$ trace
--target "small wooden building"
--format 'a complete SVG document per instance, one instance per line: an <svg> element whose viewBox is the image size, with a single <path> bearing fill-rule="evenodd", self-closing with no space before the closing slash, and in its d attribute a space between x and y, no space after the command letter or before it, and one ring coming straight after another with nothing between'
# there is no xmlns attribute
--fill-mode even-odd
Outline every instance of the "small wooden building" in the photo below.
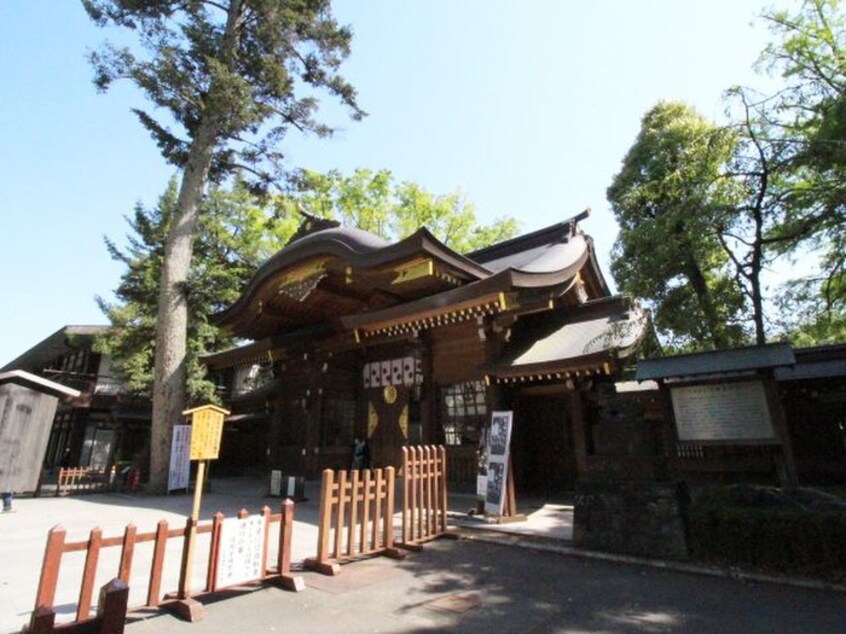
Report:
<svg viewBox="0 0 846 634"><path fill-rule="evenodd" d="M81 392L21 370L0 372L0 492L32 492L37 488L41 471L41 463L47 444L55 412L60 399L64 400L79 397Z"/></svg>
<svg viewBox="0 0 846 634"><path fill-rule="evenodd" d="M82 466L102 468L120 461L129 461L149 445L150 415L150 399L129 393L112 374L109 356L100 353L93 349L94 340L108 331L109 326L69 325L61 328L1 368L0 372L18 370L31 373L79 391L78 397L61 402L57 407L43 461L46 468L61 466Z"/></svg>
<svg viewBox="0 0 846 634"><path fill-rule="evenodd" d="M591 239L579 227L586 213L546 228L467 254L456 253L424 228L394 244L362 230L322 224L312 231L307 222L295 238L257 271L238 300L215 318L219 326L252 343L204 358L227 391L225 404L234 411L225 427L220 469L259 465L311 477L324 468L349 468L354 437L367 438L374 466L400 465L402 445L446 443L453 483L474 488L480 433L494 409L514 410L512 454L517 481L523 490L567 487L586 466L591 447L589 400L582 397L599 383L613 381L647 329L645 314L626 297L612 296L599 268Z"/></svg>

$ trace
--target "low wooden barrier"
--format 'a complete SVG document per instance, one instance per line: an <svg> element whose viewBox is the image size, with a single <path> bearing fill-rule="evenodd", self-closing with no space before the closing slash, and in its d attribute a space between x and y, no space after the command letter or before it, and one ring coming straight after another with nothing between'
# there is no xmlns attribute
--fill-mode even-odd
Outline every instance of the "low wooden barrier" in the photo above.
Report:
<svg viewBox="0 0 846 634"><path fill-rule="evenodd" d="M340 563L364 556L381 555L402 558L402 553L394 547L393 520L395 497L395 467L383 469L343 471L323 470L320 505L317 556L305 560L304 565L325 574L334 575L340 573Z"/></svg>
<svg viewBox="0 0 846 634"><path fill-rule="evenodd" d="M160 521L155 532L139 533L134 525L128 525L122 536L104 537L100 528L93 529L87 541L65 542L66 531L58 525L49 531L34 609L27 632L31 634L53 632L73 632L88 631L96 617L91 616L92 598L100 555L103 549L121 547L117 579L129 587L136 545L153 541L153 553L146 585L146 601L143 605L124 606L122 623L128 611L148 607L163 607L191 620L202 618L202 608L193 598L232 587L266 581L297 592L305 587L301 577L291 575L291 540L294 517L294 503L285 499L279 514L274 514L265 506L260 516L263 531L256 577L226 585L226 579L232 579L231 570L221 570L221 536L225 517L219 512L210 522L197 523L195 534L211 533L205 589L199 592L190 592L190 579L185 578L188 539L195 521L188 517L185 527L172 529L165 520ZM54 604L63 555L81 551L86 553L74 621L55 625L56 614ZM183 540L179 588L167 594L162 593L162 583L168 542L173 539ZM271 524L280 523L278 555L275 569L268 569L267 559ZM250 516L243 509L237 516L243 520ZM256 552L244 552L245 557L256 557ZM104 609L102 596L98 612ZM252 560L241 565L257 565ZM110 619L116 621L112 607ZM234 562L223 562L231 568Z"/></svg>
<svg viewBox="0 0 846 634"><path fill-rule="evenodd" d="M402 547L414 548L424 542L441 537L447 533L447 517L448 503L446 450L444 446L419 446L415 447L403 447L403 474Z"/></svg>
<svg viewBox="0 0 846 634"><path fill-rule="evenodd" d="M56 496L67 495L73 493L90 493L108 491L113 488L116 467L112 466L105 469L98 469L87 467L73 467L67 468L63 467L59 469L56 492Z"/></svg>

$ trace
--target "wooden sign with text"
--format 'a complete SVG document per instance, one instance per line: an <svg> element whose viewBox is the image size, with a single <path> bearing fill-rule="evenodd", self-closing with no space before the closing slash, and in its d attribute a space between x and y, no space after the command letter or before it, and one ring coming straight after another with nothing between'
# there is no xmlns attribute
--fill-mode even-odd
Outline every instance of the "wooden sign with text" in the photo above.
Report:
<svg viewBox="0 0 846 634"><path fill-rule="evenodd" d="M213 460L218 458L219 454L224 418L229 412L215 406L205 406L182 413L191 415L191 435L190 460Z"/></svg>

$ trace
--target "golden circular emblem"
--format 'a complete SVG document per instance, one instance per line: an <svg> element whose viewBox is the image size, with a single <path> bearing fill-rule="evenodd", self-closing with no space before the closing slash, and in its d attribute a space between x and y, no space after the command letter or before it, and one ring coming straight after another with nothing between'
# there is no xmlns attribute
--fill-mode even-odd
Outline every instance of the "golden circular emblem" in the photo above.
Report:
<svg viewBox="0 0 846 634"><path fill-rule="evenodd" d="M386 403L392 404L396 401L397 397L397 391L394 385L386 385L383 390L383 396Z"/></svg>

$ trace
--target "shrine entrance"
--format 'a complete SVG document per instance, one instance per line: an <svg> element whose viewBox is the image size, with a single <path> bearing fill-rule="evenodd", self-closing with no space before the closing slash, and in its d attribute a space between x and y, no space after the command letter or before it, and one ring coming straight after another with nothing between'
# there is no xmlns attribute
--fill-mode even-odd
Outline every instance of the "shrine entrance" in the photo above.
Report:
<svg viewBox="0 0 846 634"><path fill-rule="evenodd" d="M521 397L516 404L511 444L512 459L518 496L540 497L544 500L558 499L573 491L577 475L572 426L569 396L548 396Z"/></svg>

